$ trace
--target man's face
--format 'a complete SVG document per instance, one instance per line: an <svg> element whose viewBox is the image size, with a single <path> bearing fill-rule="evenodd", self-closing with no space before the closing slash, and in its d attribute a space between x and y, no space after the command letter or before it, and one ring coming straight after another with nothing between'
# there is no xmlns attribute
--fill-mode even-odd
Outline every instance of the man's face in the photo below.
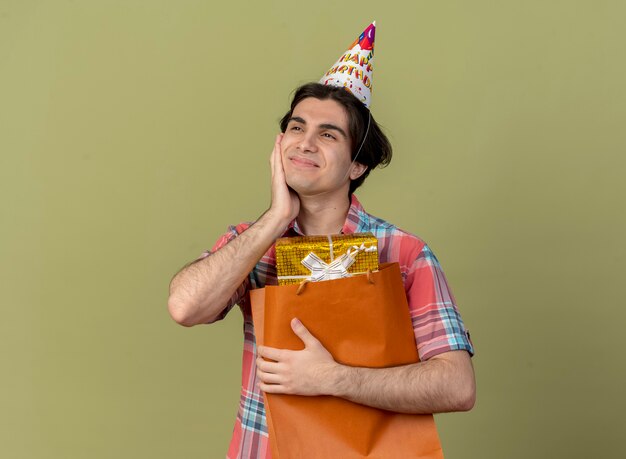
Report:
<svg viewBox="0 0 626 459"><path fill-rule="evenodd" d="M361 175L363 166L357 163L351 166L351 144L348 128L348 116L345 110L339 103L329 99L321 100L314 98L306 98L295 107L281 142L283 161L287 184L301 196L308 196L329 193L343 193L347 196L350 180Z"/></svg>

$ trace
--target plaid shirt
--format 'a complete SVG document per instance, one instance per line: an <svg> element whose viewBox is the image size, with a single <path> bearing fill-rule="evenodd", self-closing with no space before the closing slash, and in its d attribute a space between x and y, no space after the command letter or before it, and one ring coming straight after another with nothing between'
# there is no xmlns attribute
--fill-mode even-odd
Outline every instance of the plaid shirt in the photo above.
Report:
<svg viewBox="0 0 626 459"><path fill-rule="evenodd" d="M383 220L366 213L354 195L341 233L371 232L377 237L380 262L399 262L411 315L419 357L421 362L441 353L454 350L466 350L473 355L473 348L438 260L426 244L415 236L403 231ZM248 290L277 284L274 245L260 260L248 277L231 298L226 308L216 320L221 320L235 304L239 305L244 317L244 343L242 365L242 386L240 404L227 457L232 459L239 458L271 458L262 392L257 387L255 336L249 301ZM203 253L203 257L208 256L221 248L251 226L251 222L229 227L228 232L219 239L211 251ZM294 219L284 233L284 237L302 235Z"/></svg>

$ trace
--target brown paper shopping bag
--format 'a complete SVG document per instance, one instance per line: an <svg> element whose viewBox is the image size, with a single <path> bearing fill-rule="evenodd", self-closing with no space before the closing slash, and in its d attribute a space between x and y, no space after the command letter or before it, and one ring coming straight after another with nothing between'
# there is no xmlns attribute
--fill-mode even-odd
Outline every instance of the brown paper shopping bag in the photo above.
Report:
<svg viewBox="0 0 626 459"><path fill-rule="evenodd" d="M398 263L382 264L380 270L371 274L371 282L363 276L307 284L300 294L296 294L299 285L271 286L250 292L257 344L279 348L296 350L303 349L303 342L291 331L290 322L296 316L340 363L353 366L374 367L388 367L418 362L418 355ZM265 394L264 398L273 459L312 458L415 458L442 459L443 455L432 415L401 414L369 407L331 396L310 397L287 395Z"/></svg>

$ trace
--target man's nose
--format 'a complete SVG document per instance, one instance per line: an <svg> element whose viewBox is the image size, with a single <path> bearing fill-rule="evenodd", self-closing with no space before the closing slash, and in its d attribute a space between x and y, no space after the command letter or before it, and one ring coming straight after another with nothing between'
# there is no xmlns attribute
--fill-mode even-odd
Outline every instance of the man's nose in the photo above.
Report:
<svg viewBox="0 0 626 459"><path fill-rule="evenodd" d="M316 140L317 140L315 133L308 132L303 134L298 145L298 149L303 152L315 152L317 149L317 144Z"/></svg>

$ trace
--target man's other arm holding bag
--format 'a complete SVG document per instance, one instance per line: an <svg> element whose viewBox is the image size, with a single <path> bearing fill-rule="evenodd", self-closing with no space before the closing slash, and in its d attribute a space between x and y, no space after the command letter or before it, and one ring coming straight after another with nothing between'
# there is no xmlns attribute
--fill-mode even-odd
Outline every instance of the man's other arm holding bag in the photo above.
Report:
<svg viewBox="0 0 626 459"><path fill-rule="evenodd" d="M257 371L262 391L273 394L314 395L331 395L376 408L405 413L432 413L470 410L474 406L476 392L474 372L469 353L463 350L443 352L423 362L388 368L374 368L352 367L337 363L319 340L312 335L301 322L294 318L291 325L294 332L304 343L305 349L298 351L279 349L263 346L258 347ZM274 361L265 361L263 357Z"/></svg>

